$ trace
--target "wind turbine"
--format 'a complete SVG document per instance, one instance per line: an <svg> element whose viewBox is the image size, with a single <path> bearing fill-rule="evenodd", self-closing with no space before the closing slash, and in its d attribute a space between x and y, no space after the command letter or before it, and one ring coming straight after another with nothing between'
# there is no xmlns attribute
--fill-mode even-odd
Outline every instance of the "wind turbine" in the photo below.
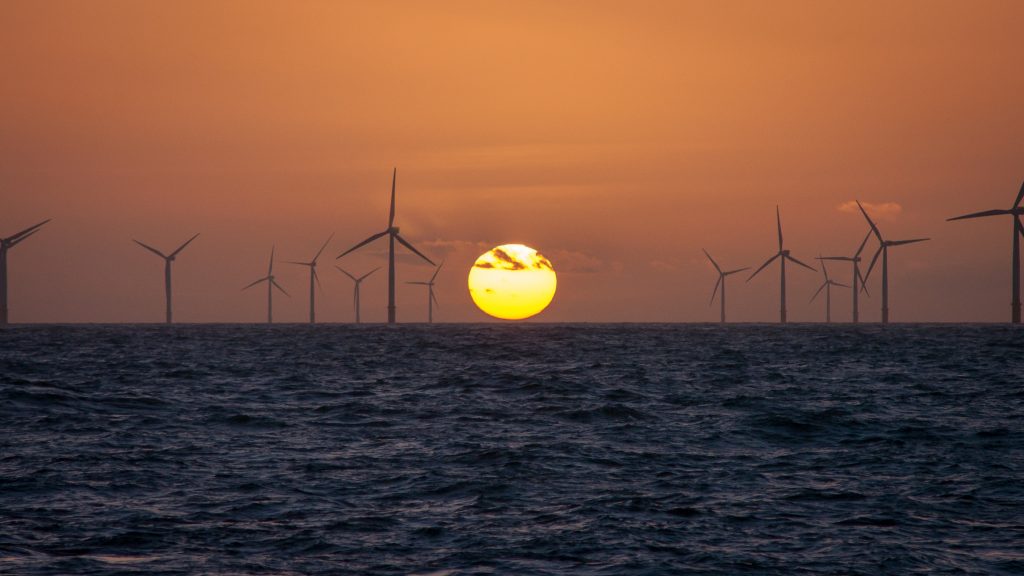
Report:
<svg viewBox="0 0 1024 576"><path fill-rule="evenodd" d="M852 323L859 323L859 293L863 284L863 277L860 271L861 254L873 232L869 230L857 251L852 257L835 256L825 257L819 257L819 260L849 261L853 263L852 296L853 307L852 312ZM862 289L867 293L866 285ZM826 265L822 262L823 268Z"/></svg>
<svg viewBox="0 0 1024 576"><path fill-rule="evenodd" d="M1013 206L1007 210L996 209L973 213L947 219L949 221L968 219L1001 215L1012 215L1014 220L1013 228L1011 275L1011 322L1018 325L1021 321L1021 297L1020 274L1020 237L1024 235L1024 225L1021 221L1021 216L1024 212L1024 208L1020 205L1024 197L1024 185L1023 183Z"/></svg>
<svg viewBox="0 0 1024 576"><path fill-rule="evenodd" d="M817 270L791 256L790 251L784 249L780 213L777 205L777 222L779 251L769 259L746 280L748 282L775 260L779 258L780 264L780 279L781 283L780 296L780 323L787 323L786 306L786 259L813 271Z"/></svg>
<svg viewBox="0 0 1024 576"><path fill-rule="evenodd" d="M420 285L428 286L428 323L432 323L432 316L433 306L435 303L439 304L434 293L435 280L444 263L442 260L442 263L436 267L434 273L429 281L416 281L406 282L407 284Z"/></svg>
<svg viewBox="0 0 1024 576"><path fill-rule="evenodd" d="M832 286L837 286L847 288L850 286L831 280L828 274L825 259L819 256L818 260L821 261L822 269L825 279L823 283L811 298L810 302L813 302L824 289L826 293L826 323L831 323L831 290Z"/></svg>
<svg viewBox="0 0 1024 576"><path fill-rule="evenodd" d="M356 277L351 274L339 266L335 266L338 270L354 281L353 303L355 312L355 321L357 324L361 323L360 316L360 288L361 282L379 269L379 267L374 269L360 277Z"/></svg>
<svg viewBox="0 0 1024 576"><path fill-rule="evenodd" d="M0 239L0 325L7 325L9 313L8 304L7 267L7 254L10 249L34 234L44 225L51 220L48 219L8 237Z"/></svg>
<svg viewBox="0 0 1024 576"><path fill-rule="evenodd" d="M267 276L259 279L253 282L242 289L244 291L262 282L267 282L267 323L270 324L273 322L273 315L272 294L275 287L287 296L291 297L276 281L273 274L274 252L274 246L272 248Z"/></svg>
<svg viewBox="0 0 1024 576"><path fill-rule="evenodd" d="M139 245L164 259L165 263L165 282L166 304L166 324L172 324L172 290L171 288L172 264L178 254L196 238L199 234L198 233L191 238L171 253L167 255L160 251L137 240L133 240Z"/></svg>
<svg viewBox="0 0 1024 576"><path fill-rule="evenodd" d="M727 271L723 271L716 262L706 250L702 249L715 268L719 275L710 301L709 306L713 303L719 287L721 286L720 304L721 304L720 321L723 325L726 321L726 290L725 281L726 277L749 269L748 267Z"/></svg>
<svg viewBox="0 0 1024 576"><path fill-rule="evenodd" d="M319 285L319 280L316 269L318 259L335 234L332 233L319 250L311 261L307 262L292 261L288 263L310 267L310 292L309 323L315 323L315 288L314 284Z"/></svg>
<svg viewBox="0 0 1024 576"><path fill-rule="evenodd" d="M373 235L344 252L337 257L339 259L359 248L385 236L389 236L388 265L388 323L393 325L396 321L395 290L395 244L396 240L408 249L432 265L436 265L407 241L399 235L399 228L394 226L395 214L395 190L397 169L393 173L388 229Z"/></svg>
<svg viewBox="0 0 1024 576"><path fill-rule="evenodd" d="M857 200L857 204L870 226L872 231L879 241L880 245L873 257L868 270L864 277L864 285L866 286L867 281L879 256L882 255L882 324L888 324L889 320L888 291L888 249L891 247L921 242L929 240L929 238L922 238L906 240L884 240L877 227L867 214L862 205Z"/></svg>

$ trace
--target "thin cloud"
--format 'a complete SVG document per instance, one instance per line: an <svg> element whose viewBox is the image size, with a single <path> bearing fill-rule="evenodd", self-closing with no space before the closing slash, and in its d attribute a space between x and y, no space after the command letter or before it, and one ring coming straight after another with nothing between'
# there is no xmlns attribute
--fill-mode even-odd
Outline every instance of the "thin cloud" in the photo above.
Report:
<svg viewBox="0 0 1024 576"><path fill-rule="evenodd" d="M903 209L899 203L893 202L875 203L861 202L861 204L869 215L881 219L894 219L902 213ZM841 212L855 214L861 214L856 201L851 200L843 203L837 206L837 210Z"/></svg>

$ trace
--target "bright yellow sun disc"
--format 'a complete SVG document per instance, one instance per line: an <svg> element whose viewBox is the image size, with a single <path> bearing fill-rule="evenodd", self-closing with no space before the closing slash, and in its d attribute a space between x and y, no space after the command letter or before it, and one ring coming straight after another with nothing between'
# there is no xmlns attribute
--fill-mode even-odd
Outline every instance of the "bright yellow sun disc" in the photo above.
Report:
<svg viewBox="0 0 1024 576"><path fill-rule="evenodd" d="M519 244L506 244L492 249L479 257L470 271L468 281L470 295L477 306L484 312L497 318L514 320L527 318L536 315L548 306L556 291L556 275L550 261L532 248Z"/></svg>

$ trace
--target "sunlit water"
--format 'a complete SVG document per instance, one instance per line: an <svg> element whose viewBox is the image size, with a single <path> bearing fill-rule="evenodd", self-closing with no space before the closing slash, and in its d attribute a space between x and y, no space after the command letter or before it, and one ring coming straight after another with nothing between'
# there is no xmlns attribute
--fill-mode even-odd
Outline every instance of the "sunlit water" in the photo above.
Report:
<svg viewBox="0 0 1024 576"><path fill-rule="evenodd" d="M1024 574L1024 332L1000 326L829 327L815 326L536 325L460 326L383 326L18 327L0 331L0 574L740 574Z"/></svg>

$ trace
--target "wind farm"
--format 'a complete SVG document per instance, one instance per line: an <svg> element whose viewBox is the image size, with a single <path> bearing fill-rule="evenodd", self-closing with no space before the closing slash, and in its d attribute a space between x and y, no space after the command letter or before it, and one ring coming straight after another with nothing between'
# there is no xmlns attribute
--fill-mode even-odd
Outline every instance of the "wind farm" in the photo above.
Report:
<svg viewBox="0 0 1024 576"><path fill-rule="evenodd" d="M826 264L825 259L819 255L818 259L821 265L824 281L809 301L813 302L820 294L824 289L825 295L825 308L826 312L825 319L825 323L832 323L831 306L832 301L831 294L831 290L833 286L847 288L851 287L833 280L829 277Z"/></svg>
<svg viewBox="0 0 1024 576"><path fill-rule="evenodd" d="M851 317L854 324L859 323L859 294L863 285L863 277L860 270L861 255L868 241L872 235L872 231L869 230L864 239L853 256L836 256L818 257L821 262L824 270L824 260L843 261L852 262L851 290L852 296L852 312ZM868 296L866 286L863 289Z"/></svg>
<svg viewBox="0 0 1024 576"><path fill-rule="evenodd" d="M748 277L747 282L751 280L775 260L779 260L780 269L780 309L779 324L787 324L786 269L786 262L787 260L815 272L815 269L791 256L790 251L784 248L784 244L780 213L777 205L776 207L778 242L778 252L766 261L752 274Z"/></svg>
<svg viewBox="0 0 1024 576"><path fill-rule="evenodd" d="M165 284L165 324L173 324L172 287L172 265L178 254L182 252L187 246L200 235L197 233L169 254L166 254L138 240L134 240L135 243L163 259L165 264L164 270Z"/></svg>
<svg viewBox="0 0 1024 576"><path fill-rule="evenodd" d="M363 281L379 269L379 267L373 269L359 277L354 276L344 269L336 265L335 268L353 281L353 300L354 320L356 324L361 324L361 313L360 286Z"/></svg>
<svg viewBox="0 0 1024 576"><path fill-rule="evenodd" d="M881 233L858 200L857 205L878 241L879 246L874 255L864 278L864 286L881 254L882 260L882 283L881 324L889 324L889 291L888 256L889 248L899 246L912 244L926 241L930 238L920 238L905 240L887 240L882 237Z"/></svg>

